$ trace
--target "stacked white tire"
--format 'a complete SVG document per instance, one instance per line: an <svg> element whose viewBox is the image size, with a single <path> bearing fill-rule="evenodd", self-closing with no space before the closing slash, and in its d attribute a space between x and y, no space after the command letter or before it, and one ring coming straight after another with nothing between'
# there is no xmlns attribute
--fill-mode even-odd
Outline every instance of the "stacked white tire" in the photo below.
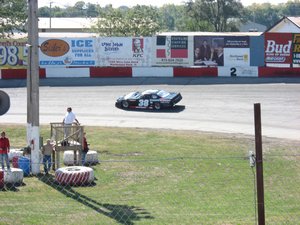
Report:
<svg viewBox="0 0 300 225"><path fill-rule="evenodd" d="M64 152L64 157L63 162L64 160L64 165L69 166L77 164L79 162L78 160L82 160L78 158L80 157L79 156L77 151L77 155L77 162L74 162L74 151L70 150ZM94 150L91 150L87 153L85 161L87 165L94 165L98 163L99 163L98 156L98 152Z"/></svg>
<svg viewBox="0 0 300 225"><path fill-rule="evenodd" d="M7 184L22 184L23 182L23 176L24 178L23 170L18 168L11 168L11 169L9 172L6 168L4 172L4 183Z"/></svg>
<svg viewBox="0 0 300 225"><path fill-rule="evenodd" d="M75 163L74 160L74 151L72 150L67 150L69 151L64 151L63 162L64 160L64 165L69 166L71 166L75 164L78 162ZM77 158L78 160L78 157Z"/></svg>
<svg viewBox="0 0 300 225"><path fill-rule="evenodd" d="M85 160L86 164L93 165L99 163L98 156L98 155L97 151L93 150L89 150L87 153Z"/></svg>
<svg viewBox="0 0 300 225"><path fill-rule="evenodd" d="M19 149L10 149L9 153L8 154L9 161L12 161L13 157L19 157L23 156L23 151Z"/></svg>
<svg viewBox="0 0 300 225"><path fill-rule="evenodd" d="M91 184L94 180L94 172L92 168L81 166L69 166L71 167L66 167L57 169L55 173L55 180L61 185L79 186L84 185Z"/></svg>

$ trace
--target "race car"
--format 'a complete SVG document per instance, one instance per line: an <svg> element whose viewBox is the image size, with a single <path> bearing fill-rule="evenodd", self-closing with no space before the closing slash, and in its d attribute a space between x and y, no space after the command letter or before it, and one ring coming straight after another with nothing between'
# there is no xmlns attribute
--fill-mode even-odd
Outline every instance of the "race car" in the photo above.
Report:
<svg viewBox="0 0 300 225"><path fill-rule="evenodd" d="M127 109L152 109L159 110L163 108L170 108L172 107L180 101L181 101L182 97L180 93L178 92L169 92L162 90L146 90L142 92L137 91L133 92L131 92L118 98L116 102L116 106L120 108Z"/></svg>

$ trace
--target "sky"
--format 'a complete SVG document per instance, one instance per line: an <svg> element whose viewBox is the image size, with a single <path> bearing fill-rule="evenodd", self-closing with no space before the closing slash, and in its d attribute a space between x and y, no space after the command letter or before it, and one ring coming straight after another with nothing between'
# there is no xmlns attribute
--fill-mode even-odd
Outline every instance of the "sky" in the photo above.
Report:
<svg viewBox="0 0 300 225"><path fill-rule="evenodd" d="M138 0L85 0L83 1L87 3L98 4L102 7L103 7L108 4L112 4L114 6L112 7L117 7L127 5L125 6L131 7L137 5L137 4L142 5L150 5L160 7L165 4L174 4L179 5L183 4L189 0L153 0L142 2L144 1ZM48 6L49 8L51 2L52 7L57 6L63 8L61 7L70 6L74 6L76 2L81 1L79 0L69 0L65 1L53 0L38 0L38 7ZM244 6L248 6L252 4L253 3L257 3L261 4L266 2L267 3L275 4L282 3L286 3L286 0L241 0L241 1Z"/></svg>

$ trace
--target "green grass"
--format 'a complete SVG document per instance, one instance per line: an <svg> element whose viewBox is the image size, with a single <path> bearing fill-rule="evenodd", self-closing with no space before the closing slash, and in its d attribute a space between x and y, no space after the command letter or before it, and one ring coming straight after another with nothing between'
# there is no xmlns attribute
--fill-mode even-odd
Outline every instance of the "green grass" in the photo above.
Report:
<svg viewBox="0 0 300 225"><path fill-rule="evenodd" d="M181 224L210 224L215 225L244 224L255 224L255 209L254 174L246 157L250 148L254 149L254 139L247 137L185 131L181 131L123 128L85 127L90 148L98 151L101 163L93 167L96 179L94 185L82 187L63 187L54 182L54 171L48 176L25 177L23 186L12 187L0 193L1 206L0 215L0 224ZM266 224L300 224L300 199L299 184L300 172L299 159L300 147L299 143L289 143L269 138L263 146L264 152L264 172ZM0 127L5 130L13 147L25 147L26 127L7 125ZM41 125L41 135L45 139L49 137L50 127Z"/></svg>

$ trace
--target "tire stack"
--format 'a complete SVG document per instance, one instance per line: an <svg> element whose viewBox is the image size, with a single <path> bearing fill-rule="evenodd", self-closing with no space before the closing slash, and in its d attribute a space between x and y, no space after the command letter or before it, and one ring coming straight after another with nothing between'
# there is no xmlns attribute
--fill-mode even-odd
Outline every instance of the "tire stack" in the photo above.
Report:
<svg viewBox="0 0 300 225"><path fill-rule="evenodd" d="M18 168L11 168L11 170L9 171L5 169L4 171L0 170L0 187L2 186L3 188L4 184L19 185L23 183L24 173L23 175L23 170Z"/></svg>
<svg viewBox="0 0 300 225"><path fill-rule="evenodd" d="M87 153L85 161L86 161L86 164L90 165L94 165L98 163L99 163L98 156L98 152L94 150L89 150Z"/></svg>
<svg viewBox="0 0 300 225"><path fill-rule="evenodd" d="M18 149L10 149L10 152L8 154L9 161L13 162L12 163L12 167L15 168L19 168L18 163L18 159L23 156L23 151Z"/></svg>
<svg viewBox="0 0 300 225"><path fill-rule="evenodd" d="M57 169L55 172L55 178L56 182L62 185L79 186L91 184L94 180L94 172L92 168L81 166L69 166L71 167L66 167Z"/></svg>
<svg viewBox="0 0 300 225"><path fill-rule="evenodd" d="M79 163L79 156L77 152L77 160L78 161L74 162L74 151L70 150L64 152L64 157L63 162L64 160L64 165L69 166L71 166ZM86 160L85 160L87 165L94 165L98 163L99 163L98 154L98 152L94 150L89 150L86 156Z"/></svg>
<svg viewBox="0 0 300 225"><path fill-rule="evenodd" d="M64 151L63 159L64 165L68 166L72 166L78 163L78 153L77 156L77 160L75 163L74 156L74 151L72 150L66 150L68 151Z"/></svg>

